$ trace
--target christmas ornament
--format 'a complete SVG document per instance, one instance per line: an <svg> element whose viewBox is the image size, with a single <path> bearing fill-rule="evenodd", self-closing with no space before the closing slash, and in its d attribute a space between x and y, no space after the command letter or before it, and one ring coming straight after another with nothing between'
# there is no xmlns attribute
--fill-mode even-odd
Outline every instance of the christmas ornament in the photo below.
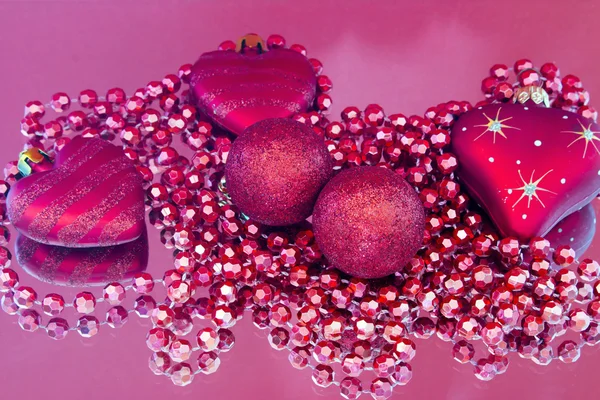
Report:
<svg viewBox="0 0 600 400"><path fill-rule="evenodd" d="M225 169L228 192L234 204L238 206L242 212L254 220L267 225L283 226L301 222L311 215L313 206L321 189L333 174L333 162L322 139L307 125L288 119L269 119L258 122L247 129L233 144Z"/></svg>
<svg viewBox="0 0 600 400"><path fill-rule="evenodd" d="M524 240L545 235L559 221L595 198L600 191L600 126L582 116L562 110L536 106L532 101L524 104L495 104L479 107L462 115L454 125L452 131L452 148L459 161L459 177L470 193L485 210L504 236L514 236Z"/></svg>
<svg viewBox="0 0 600 400"><path fill-rule="evenodd" d="M190 84L193 95L200 110L223 128L237 135L256 122L269 118L291 117L295 113L307 111L313 107L313 103L317 95L317 76L309 60L300 52L276 46L268 47L260 37L254 34L250 34L241 38L235 51L215 51L203 54L194 65L191 70Z"/></svg>
<svg viewBox="0 0 600 400"><path fill-rule="evenodd" d="M401 176L386 168L370 167L360 167L343 171L328 183L320 194L314 209L313 222L315 238L320 248L332 265L353 276L361 278L378 278L392 274L400 270L415 254L422 244L424 228L424 210L416 192Z"/></svg>
<svg viewBox="0 0 600 400"><path fill-rule="evenodd" d="M66 248L39 243L22 235L17 238L15 246L17 260L21 267L30 275L41 281L63 286L90 286L105 285L110 282L129 281L138 273L142 272L146 269L148 261L148 244L147 235L145 231L138 239L121 245L93 248Z"/></svg>
<svg viewBox="0 0 600 400"><path fill-rule="evenodd" d="M363 110L347 106L340 121L328 121L316 112L297 114L292 118L323 134L336 170L368 165L388 168L404 178L416 190L426 212L423 246L402 270L384 279L370 280L350 277L332 267L322 255L309 222L275 230L248 219L230 202L222 176L232 144L198 114L183 91L179 97L178 76L168 75L161 81L153 81L129 97L119 88L110 89L105 97L85 89L76 100L84 108L42 124L46 108L64 113L74 100L64 93L56 93L49 103L29 102L20 128L29 140L25 148L38 147L52 158L74 134L113 141L117 136L143 178L150 221L160 232L161 243L173 252L173 266L159 279L141 271L129 282L110 282L100 290L81 291L71 300L53 292L42 296L21 281L8 246L11 237L1 204L17 180L19 162L9 162L4 169L5 179L0 182L0 286L2 311L15 316L23 330L43 334L58 341L74 331L86 339L105 329L122 328L131 317L149 318L152 324L145 341L151 353L148 364L154 374L167 377L174 385L185 386L207 374L218 372L221 354L231 349L236 341L230 328L247 315L257 328L265 330L272 349L288 352L290 364L297 369L310 369L314 385L338 390L345 399L364 395L380 400L390 399L398 386L409 384L413 372L411 364L417 352L415 340L436 337L448 342L449 355L472 370L477 379L487 381L507 371L512 352L539 365L576 362L584 347L600 344L600 264L590 259L579 258L568 244L554 249L546 238L537 237L525 242L513 237L500 238L497 228L487 223L484 213L465 194L456 173L458 158L449 151L450 133L456 118L473 108L469 103L452 101L429 108L424 115L387 114L375 103ZM554 88L548 99L551 105L594 119L596 112L588 106L581 81L570 75L563 77L564 89L556 86L557 68L545 65L542 70L544 88ZM507 68L494 65L486 102L513 100L513 88L504 78ZM189 158L168 145L177 137L196 154ZM517 72L533 64L522 59L514 65ZM281 45L284 39L274 34L267 43ZM181 81L185 82L190 65L180 68ZM126 310L126 299L133 295L136 302ZM533 80L534 74L521 74L522 79ZM199 326L202 320L210 321L211 327ZM231 48L234 43L225 41L221 48ZM157 101L162 111L152 108Z"/></svg>
<svg viewBox="0 0 600 400"><path fill-rule="evenodd" d="M47 155L36 149L30 149L22 153L19 163L19 171L24 177L13 184L7 198L7 213L11 222L20 233L29 238L41 243L70 247L85 247L112 246L135 240L144 232L144 209L142 181L133 164L119 148L101 139L85 139L78 135L57 153L53 166Z"/></svg>
<svg viewBox="0 0 600 400"><path fill-rule="evenodd" d="M570 246L578 254L584 254L592 243L596 230L596 212L592 204L588 204L581 209L571 214L556 224L554 227L545 237L550 243L552 247L557 248L563 246Z"/></svg>

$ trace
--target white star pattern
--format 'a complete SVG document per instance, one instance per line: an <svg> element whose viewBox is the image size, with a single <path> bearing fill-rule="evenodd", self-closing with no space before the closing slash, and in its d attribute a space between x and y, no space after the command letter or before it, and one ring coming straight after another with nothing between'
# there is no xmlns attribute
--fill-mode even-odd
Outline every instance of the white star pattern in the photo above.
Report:
<svg viewBox="0 0 600 400"><path fill-rule="evenodd" d="M529 209L531 205L532 198L535 198L545 209L545 205L538 195L538 191L542 192L546 192L556 194L556 193L547 189L538 186L545 177L554 170L547 171L543 176L538 179L534 181L535 170L532 171L529 183L525 180L521 174L521 170L518 170L519 176L523 184L523 186L517 188L505 189L511 194L515 191L519 190L523 191L523 192L517 201L512 205L513 210L519 203L523 198L528 197L527 209Z"/></svg>
<svg viewBox="0 0 600 400"><path fill-rule="evenodd" d="M581 140L585 140L585 145L583 154L582 158L586 157L588 146L590 142L596 151L596 153L600 155L600 150L594 141L600 141L600 137L596 136L596 134L600 134L600 131L591 131L592 123L586 128L581 121L578 121L582 129L581 131L563 131L560 133L570 133L579 135L579 137L572 141L567 147L568 148L576 143Z"/></svg>

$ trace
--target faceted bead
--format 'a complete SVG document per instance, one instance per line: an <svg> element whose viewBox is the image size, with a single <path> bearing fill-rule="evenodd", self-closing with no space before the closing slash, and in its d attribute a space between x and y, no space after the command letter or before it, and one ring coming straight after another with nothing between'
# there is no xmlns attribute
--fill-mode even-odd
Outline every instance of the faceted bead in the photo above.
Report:
<svg viewBox="0 0 600 400"><path fill-rule="evenodd" d="M569 320L568 321L568 325L570 329L576 332L581 332L586 330L590 326L591 320L590 316L584 311L580 309L572 309L568 315Z"/></svg>
<svg viewBox="0 0 600 400"><path fill-rule="evenodd" d="M356 354L350 353L343 359L341 364L342 366L342 371L347 375L353 377L358 377L364 371L365 365L362 358Z"/></svg>
<svg viewBox="0 0 600 400"><path fill-rule="evenodd" d="M541 317L530 314L522 319L523 334L530 336L536 336L543 332L545 325L543 320Z"/></svg>
<svg viewBox="0 0 600 400"><path fill-rule="evenodd" d="M587 330L583 331L580 335L583 342L588 345L593 346L597 345L600 341L600 326L597 322L593 321L590 325Z"/></svg>
<svg viewBox="0 0 600 400"><path fill-rule="evenodd" d="M455 344L452 350L452 353L455 360L462 364L467 363L472 359L475 353L474 348L472 344L464 340L461 340Z"/></svg>
<svg viewBox="0 0 600 400"><path fill-rule="evenodd" d="M317 343L314 347L312 355L315 360L316 361L321 364L328 364L333 363L336 355L336 348L332 342L322 341Z"/></svg>
<svg viewBox="0 0 600 400"><path fill-rule="evenodd" d="M564 303L564 304L568 304L574 302L579 294L579 291L576 285L564 283L561 283L556 286L556 293L558 294L560 301Z"/></svg>
<svg viewBox="0 0 600 400"><path fill-rule="evenodd" d="M187 361L190 357L192 353L192 346L190 342L184 339L177 339L172 341L169 347L169 355L172 360L176 362L180 362Z"/></svg>
<svg viewBox="0 0 600 400"><path fill-rule="evenodd" d="M142 318L149 318L156 307L156 302L152 296L146 295L142 295L135 300L134 305L134 309L138 316Z"/></svg>
<svg viewBox="0 0 600 400"><path fill-rule="evenodd" d="M19 282L19 278L17 274L14 270L8 268L4 268L0 270L0 292L8 292L13 289L17 286Z"/></svg>
<svg viewBox="0 0 600 400"><path fill-rule="evenodd" d="M106 302L111 305L118 305L124 300L126 296L126 292L124 287L120 283L114 282L105 286L103 290L103 297Z"/></svg>
<svg viewBox="0 0 600 400"><path fill-rule="evenodd" d="M446 341L450 341L454 338L455 334L455 329L456 321L452 319L447 319L443 317L439 317L437 323L437 335L441 340Z"/></svg>
<svg viewBox="0 0 600 400"><path fill-rule="evenodd" d="M382 336L387 342L393 344L402 338L406 333L406 327L402 323L394 321L390 321L385 324L383 329Z"/></svg>
<svg viewBox="0 0 600 400"><path fill-rule="evenodd" d="M20 327L24 330L29 332L33 332L39 329L41 322L41 318L37 312L33 310L23 310L20 314L18 320Z"/></svg>
<svg viewBox="0 0 600 400"><path fill-rule="evenodd" d="M138 273L133 277L132 284L134 290L139 294L146 294L151 292L154 288L154 284L152 276L148 273L142 272L143 273Z"/></svg>
<svg viewBox="0 0 600 400"><path fill-rule="evenodd" d="M371 395L374 400L386 400L391 398L393 394L393 385L388 378L377 378L372 381L370 389L371 389Z"/></svg>
<svg viewBox="0 0 600 400"><path fill-rule="evenodd" d="M218 332L219 336L218 349L221 352L226 352L230 351L233 347L235 343L235 338L234 333L227 329L220 329Z"/></svg>
<svg viewBox="0 0 600 400"><path fill-rule="evenodd" d="M367 340L371 338L375 333L375 325L371 319L367 317L360 317L355 320L353 326L355 334L356 332L356 337L360 340ZM343 331L344 327L342 322L342 325L338 329L340 337Z"/></svg>
<svg viewBox="0 0 600 400"><path fill-rule="evenodd" d="M48 336L53 339L57 340L61 340L65 338L69 331L69 326L66 320L59 318L52 318L48 323L46 328Z"/></svg>
<svg viewBox="0 0 600 400"><path fill-rule="evenodd" d="M187 301L194 295L195 291L195 284L191 281L183 281L179 280L171 283L167 288L167 297L173 302L179 304L185 303Z"/></svg>
<svg viewBox="0 0 600 400"><path fill-rule="evenodd" d="M27 309L32 307L37 299L37 294L31 287L21 286L14 291L13 298L14 302L18 305L19 308L23 309Z"/></svg>
<svg viewBox="0 0 600 400"><path fill-rule="evenodd" d="M545 366L550 364L550 363L554 358L554 352L552 347L546 344L539 345L539 350L531 358L536 364Z"/></svg>
<svg viewBox="0 0 600 400"><path fill-rule="evenodd" d="M569 246L564 245L559 247L554 251L553 255L553 259L556 264L560 266L565 267L570 265L574 262L576 255L573 249Z"/></svg>
<svg viewBox="0 0 600 400"><path fill-rule="evenodd" d="M89 315L84 315L78 319L77 324L77 330L80 335L85 338L89 338L96 335L100 328L100 324L97 318L93 316Z"/></svg>
<svg viewBox="0 0 600 400"><path fill-rule="evenodd" d="M169 306L162 304L156 307L152 312L151 319L153 324L159 327L167 328L173 323L174 313L173 311Z"/></svg>
<svg viewBox="0 0 600 400"><path fill-rule="evenodd" d="M42 302L42 308L45 314L52 316L56 316L60 314L64 310L65 304L63 297L57 294L53 293L46 295Z"/></svg>
<svg viewBox="0 0 600 400"><path fill-rule="evenodd" d="M588 259L584 259L586 260L581 261L578 266L577 271L582 280L589 282L593 282L599 277L600 273L600 264L594 260Z"/></svg>
<svg viewBox="0 0 600 400"><path fill-rule="evenodd" d="M496 346L500 344L504 339L504 333L500 324L496 322L490 322L485 325L481 331L481 336L484 343L488 346Z"/></svg>
<svg viewBox="0 0 600 400"><path fill-rule="evenodd" d="M70 107L71 101L69 97L66 93L58 92L60 93L56 93L52 96L50 104L54 111L58 113L65 111Z"/></svg>
<svg viewBox="0 0 600 400"><path fill-rule="evenodd" d="M436 330L436 326L434 322L428 317L419 317L414 321L413 326L413 335L417 338L422 339L426 339L430 337L434 334Z"/></svg>
<svg viewBox="0 0 600 400"><path fill-rule="evenodd" d="M92 293L88 292L79 292L75 297L73 304L74 307L77 312L83 314L91 314L95 309L96 305L96 301L95 297Z"/></svg>
<svg viewBox="0 0 600 400"><path fill-rule="evenodd" d="M496 320L501 324L506 327L512 327L516 325L518 321L520 316L518 308L514 304L510 303L503 303L496 307L498 307L496 311Z"/></svg>
<svg viewBox="0 0 600 400"><path fill-rule="evenodd" d="M549 276L541 276L533 282L532 289L533 295L543 300L547 300L551 298L555 291L555 283L553 278Z"/></svg>
<svg viewBox="0 0 600 400"><path fill-rule="evenodd" d="M272 306L270 310L270 324L277 327L286 326L290 320L291 316L291 312L289 308L284 305L279 303Z"/></svg>
<svg viewBox="0 0 600 400"><path fill-rule="evenodd" d="M212 321L217 327L221 328L228 328L232 326L236 323L236 315L235 311L231 308L225 305L216 305L212 313Z"/></svg>
<svg viewBox="0 0 600 400"><path fill-rule="evenodd" d="M362 393L362 384L360 380L356 378L350 377L345 377L340 383L340 393L344 399L355 399L359 398Z"/></svg>
<svg viewBox="0 0 600 400"><path fill-rule="evenodd" d="M314 368L312 375L312 379L314 383L318 386L325 388L330 386L333 382L334 378L334 371L329 365L319 364Z"/></svg>
<svg viewBox="0 0 600 400"><path fill-rule="evenodd" d="M506 273L504 278L506 287L510 290L514 291L521 290L524 286L527 281L529 274L522 269L518 267L513 267Z"/></svg>
<svg viewBox="0 0 600 400"><path fill-rule="evenodd" d="M410 364L403 362L399 362L395 367L394 372L391 377L392 381L399 385L403 386L409 383L412 378L412 368Z"/></svg>
<svg viewBox="0 0 600 400"><path fill-rule="evenodd" d="M265 329L269 327L269 312L267 308L261 307L256 307L253 312L252 315L252 320L255 326L259 328L260 329Z"/></svg>
<svg viewBox="0 0 600 400"><path fill-rule="evenodd" d="M113 328L119 328L123 326L128 320L128 313L123 306L114 306L108 310L106 316L106 320L109 326Z"/></svg>
<svg viewBox="0 0 600 400"><path fill-rule="evenodd" d="M170 330L162 328L152 328L148 333L146 337L146 344L150 350L154 352L158 352L163 350L167 350L174 339L174 334Z"/></svg>
<svg viewBox="0 0 600 400"><path fill-rule="evenodd" d="M276 327L270 331L268 336L268 340L272 348L276 350L281 350L285 349L289 342L290 338L289 332L284 328L280 327Z"/></svg>
<svg viewBox="0 0 600 400"><path fill-rule="evenodd" d="M416 346L412 340L406 338L402 338L397 342L393 345L393 353L395 357L399 360L403 362L409 362L413 359L416 354Z"/></svg>
<svg viewBox="0 0 600 400"><path fill-rule="evenodd" d="M493 362L488 359L483 358L477 361L474 367L475 376L479 379L483 381L488 381L494 378L497 373L496 368Z"/></svg>
<svg viewBox="0 0 600 400"><path fill-rule="evenodd" d="M198 367L200 371L204 374L208 375L213 373L217 371L220 365L221 361L216 352L205 352L200 354L198 358Z"/></svg>
<svg viewBox="0 0 600 400"><path fill-rule="evenodd" d="M441 300L440 307L440 312L444 317L449 318L456 318L460 317L463 313L463 299L455 296L450 295Z"/></svg>
<svg viewBox="0 0 600 400"><path fill-rule="evenodd" d="M282 233L274 232L268 236L267 241L267 246L271 251L276 252L280 252L283 248L287 246L289 242L288 236Z"/></svg>
<svg viewBox="0 0 600 400"><path fill-rule="evenodd" d="M172 383L177 386L186 386L192 383L194 378L194 374L192 369L190 365L186 363L181 363L173 365L169 372L171 379Z"/></svg>
<svg viewBox="0 0 600 400"><path fill-rule="evenodd" d="M5 312L10 315L14 315L19 311L19 307L15 302L12 295L6 294L2 296L1 302L1 306L4 312Z"/></svg>
<svg viewBox="0 0 600 400"><path fill-rule="evenodd" d="M484 291L491 286L494 281L494 275L492 270L489 266L481 265L477 267L472 270L471 275L473 285L476 289L480 291Z"/></svg>
<svg viewBox="0 0 600 400"><path fill-rule="evenodd" d="M164 352L155 352L150 356L149 363L149 367L155 375L161 375L166 373L169 369L171 365L171 360L168 354Z"/></svg>
<svg viewBox="0 0 600 400"><path fill-rule="evenodd" d="M530 294L525 292L521 292L521 293L516 294L513 299L513 302L517 307L520 311L526 311L524 312L530 311L532 310L534 306L534 302L533 298Z"/></svg>
<svg viewBox="0 0 600 400"><path fill-rule="evenodd" d="M484 317L490 312L492 305L491 300L486 296L482 294L477 294L472 297L470 302L471 307L470 314L476 317Z"/></svg>
<svg viewBox="0 0 600 400"><path fill-rule="evenodd" d="M571 363L575 362L579 359L580 355L580 349L578 345L574 341L568 340L560 344L557 349L557 352L560 360L565 363Z"/></svg>
<svg viewBox="0 0 600 400"><path fill-rule="evenodd" d="M298 369L302 369L306 368L309 364L309 360L311 352L311 348L309 345L304 347L296 347L291 350L288 359L294 368Z"/></svg>

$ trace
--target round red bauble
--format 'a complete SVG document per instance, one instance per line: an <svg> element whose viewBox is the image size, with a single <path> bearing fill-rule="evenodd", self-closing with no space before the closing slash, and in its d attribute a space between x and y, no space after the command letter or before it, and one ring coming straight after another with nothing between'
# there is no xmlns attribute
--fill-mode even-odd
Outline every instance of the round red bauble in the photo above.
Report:
<svg viewBox="0 0 600 400"><path fill-rule="evenodd" d="M422 244L424 232L424 210L416 192L401 176L388 169L379 167L359 167L345 170L330 181L322 191L316 203L313 215L313 226L316 240L323 253L333 266L353 276L363 278L377 278L386 276L401 270L404 266L415 254Z"/></svg>
<svg viewBox="0 0 600 400"><path fill-rule="evenodd" d="M303 221L311 214L315 202L320 191L333 174L333 162L323 140L307 125L288 119L267 119L250 126L234 141L225 169L228 192L233 202L245 214L255 221L272 226L286 226Z"/></svg>

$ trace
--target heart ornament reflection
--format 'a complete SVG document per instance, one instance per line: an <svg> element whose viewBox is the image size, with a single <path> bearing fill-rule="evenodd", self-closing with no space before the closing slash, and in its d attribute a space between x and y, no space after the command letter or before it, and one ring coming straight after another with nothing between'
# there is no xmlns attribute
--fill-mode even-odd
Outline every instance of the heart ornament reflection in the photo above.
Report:
<svg viewBox="0 0 600 400"><path fill-rule="evenodd" d="M30 275L41 281L62 286L73 286L77 287L103 285L112 282L121 282L131 279L135 274L145 271L148 263L148 244L147 235L145 231L138 239L121 245L92 248L69 248L39 243L22 235L17 238L16 245L16 256L21 267Z"/></svg>

